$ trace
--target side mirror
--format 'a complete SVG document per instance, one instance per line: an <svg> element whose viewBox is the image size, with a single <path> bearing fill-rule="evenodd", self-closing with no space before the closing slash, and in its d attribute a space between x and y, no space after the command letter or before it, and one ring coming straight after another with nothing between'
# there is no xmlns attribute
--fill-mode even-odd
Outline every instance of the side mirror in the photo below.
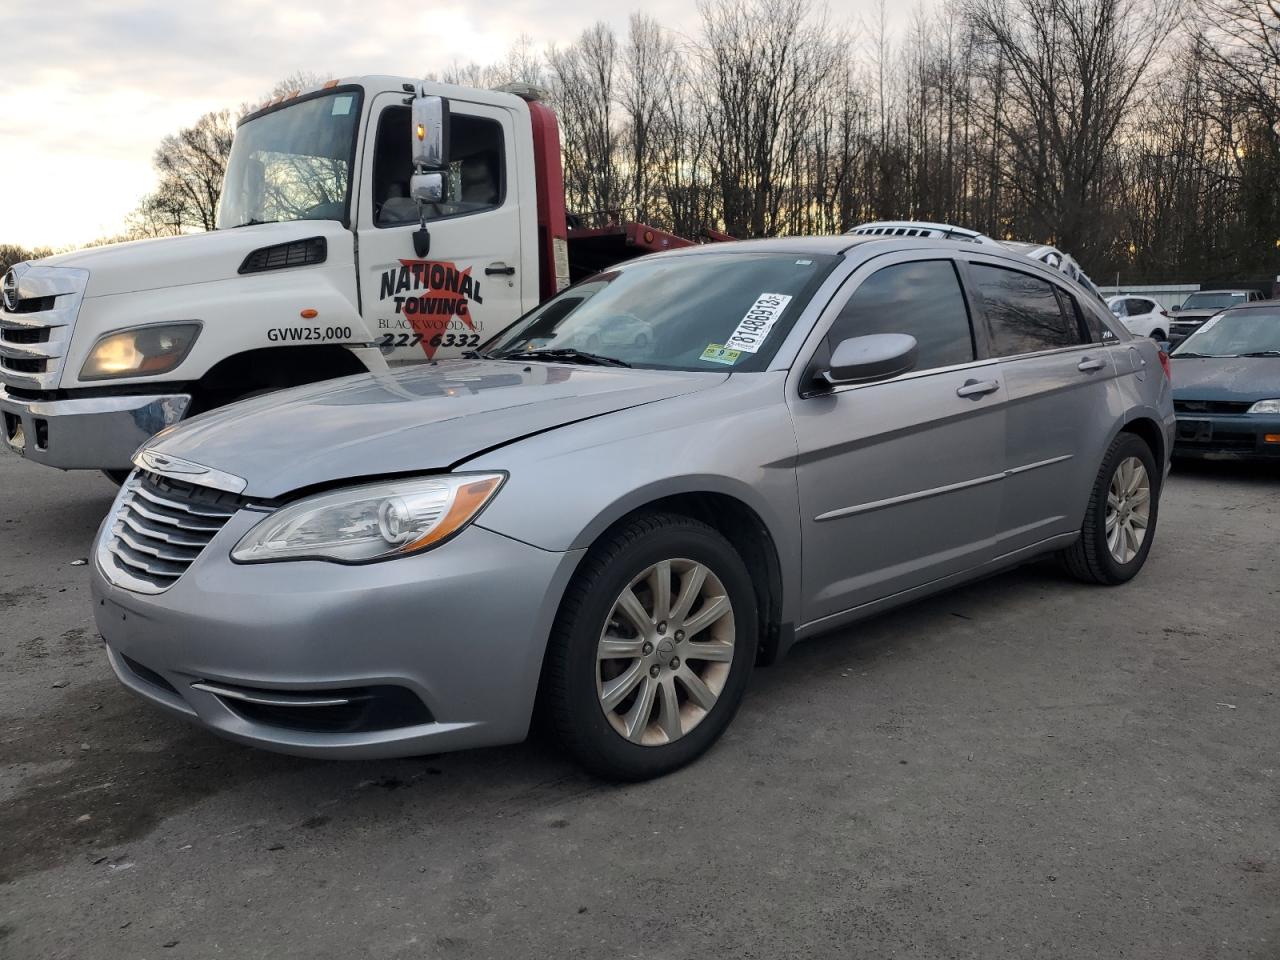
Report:
<svg viewBox="0 0 1280 960"><path fill-rule="evenodd" d="M827 370L821 373L821 378L831 385L870 382L888 379L910 371L916 366L919 345L913 336L902 334L874 334L842 340L832 353Z"/></svg>
<svg viewBox="0 0 1280 960"><path fill-rule="evenodd" d="M444 200L445 192L445 173L437 171L423 173L415 173L410 179L410 193L413 200L426 203L439 203Z"/></svg>
<svg viewBox="0 0 1280 960"><path fill-rule="evenodd" d="M443 170L449 164L449 103L442 97L425 95L420 87L413 100L411 113L412 127L412 162L416 171L429 170Z"/></svg>
<svg viewBox="0 0 1280 960"><path fill-rule="evenodd" d="M1175 305L1171 307L1172 312L1179 312L1183 309L1181 305Z"/></svg>

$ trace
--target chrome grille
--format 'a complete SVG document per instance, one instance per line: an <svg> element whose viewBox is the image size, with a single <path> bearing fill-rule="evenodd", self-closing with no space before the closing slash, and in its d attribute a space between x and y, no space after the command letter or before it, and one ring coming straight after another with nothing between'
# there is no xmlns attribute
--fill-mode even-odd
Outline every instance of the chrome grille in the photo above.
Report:
<svg viewBox="0 0 1280 960"><path fill-rule="evenodd" d="M58 386L75 321L87 283L88 270L23 263L14 267L4 279L4 295L0 300L0 385L33 390L50 390Z"/></svg>
<svg viewBox="0 0 1280 960"><path fill-rule="evenodd" d="M138 469L126 481L99 545L99 562L110 578L119 585L137 592L158 593L168 588L183 574L230 518L249 502L239 496L174 480Z"/></svg>

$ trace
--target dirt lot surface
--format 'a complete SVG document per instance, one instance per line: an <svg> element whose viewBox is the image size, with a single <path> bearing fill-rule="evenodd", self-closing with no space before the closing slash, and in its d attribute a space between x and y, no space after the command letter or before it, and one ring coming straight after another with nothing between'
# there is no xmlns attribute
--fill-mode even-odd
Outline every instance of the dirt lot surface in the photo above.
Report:
<svg viewBox="0 0 1280 960"><path fill-rule="evenodd" d="M1280 470L1209 466L1176 471L1167 488L1157 543L1145 571L1127 588L1085 588L1038 563L799 647L783 664L757 672L745 706L723 741L702 762L659 782L619 788L586 778L546 743L412 760L352 763L293 760L235 746L159 713L116 685L94 633L83 557L115 489L99 475L56 473L0 453L0 957L10 960L101 957L520 958L1047 957L1278 958L1280 940Z"/></svg>

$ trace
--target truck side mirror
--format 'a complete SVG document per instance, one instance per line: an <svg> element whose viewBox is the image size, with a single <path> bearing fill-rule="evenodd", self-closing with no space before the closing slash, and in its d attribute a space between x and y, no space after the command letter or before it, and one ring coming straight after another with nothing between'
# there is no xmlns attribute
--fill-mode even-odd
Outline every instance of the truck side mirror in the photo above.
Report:
<svg viewBox="0 0 1280 960"><path fill-rule="evenodd" d="M1183 309L1181 305L1173 305L1171 308L1172 312L1179 312Z"/></svg>
<svg viewBox="0 0 1280 960"><path fill-rule="evenodd" d="M444 97L424 95L421 87L412 102L412 161L417 172L444 170L449 164L449 103Z"/></svg>
<svg viewBox="0 0 1280 960"><path fill-rule="evenodd" d="M438 171L423 173L415 173L410 179L410 194L412 199L421 203L439 203L443 201L445 194L445 173Z"/></svg>

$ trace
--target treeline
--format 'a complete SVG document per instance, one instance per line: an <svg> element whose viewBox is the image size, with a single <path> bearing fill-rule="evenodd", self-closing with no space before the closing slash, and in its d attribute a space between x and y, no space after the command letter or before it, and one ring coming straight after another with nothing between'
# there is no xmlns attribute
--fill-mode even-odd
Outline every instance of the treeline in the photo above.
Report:
<svg viewBox="0 0 1280 960"><path fill-rule="evenodd" d="M919 219L958 223L997 236L1054 243L1070 251L1100 283L1262 278L1280 272L1280 14L1270 0L949 0L919 13L895 36L886 28L884 7L871 25L842 21L814 0L701 0L696 27L686 36L636 12L622 35L599 22L570 43L539 51L523 39L500 64L455 66L438 78L482 88L520 81L544 88L561 121L568 206L590 222L620 217L646 220L688 236L710 227L739 237L838 232L872 219ZM220 111L165 139L154 155L159 184L131 220L125 235L146 236L211 228L234 124L231 114ZM298 74L277 84L276 93L313 85L320 78Z"/></svg>

